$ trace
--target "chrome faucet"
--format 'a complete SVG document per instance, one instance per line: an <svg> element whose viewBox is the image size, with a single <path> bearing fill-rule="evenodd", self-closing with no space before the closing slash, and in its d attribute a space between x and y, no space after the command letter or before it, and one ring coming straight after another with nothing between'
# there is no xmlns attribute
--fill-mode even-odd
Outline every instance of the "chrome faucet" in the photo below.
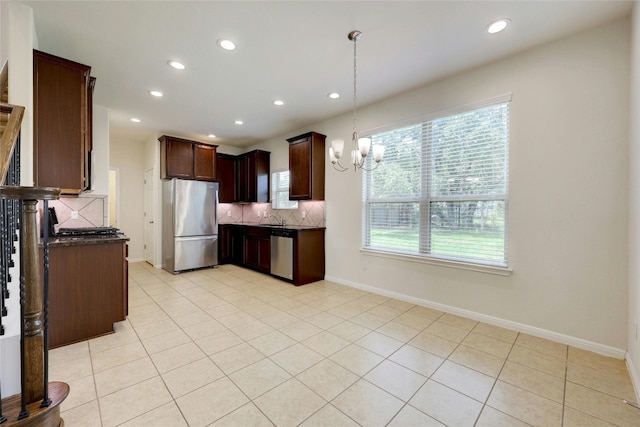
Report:
<svg viewBox="0 0 640 427"><path fill-rule="evenodd" d="M281 226L285 226L286 224L285 220L277 215L273 214L270 214L269 218L274 217L279 225Z"/></svg>

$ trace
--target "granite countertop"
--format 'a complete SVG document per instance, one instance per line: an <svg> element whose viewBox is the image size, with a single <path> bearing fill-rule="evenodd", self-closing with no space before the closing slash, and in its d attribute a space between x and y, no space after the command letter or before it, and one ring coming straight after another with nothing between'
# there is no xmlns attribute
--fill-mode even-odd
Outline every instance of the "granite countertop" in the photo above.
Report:
<svg viewBox="0 0 640 427"><path fill-rule="evenodd" d="M260 223L230 223L226 224L218 224L221 225L244 226L267 228L274 229L296 230L300 230L327 229L323 226L313 226L303 225L287 224L283 226L278 225L274 224Z"/></svg>
<svg viewBox="0 0 640 427"><path fill-rule="evenodd" d="M49 246L52 247L86 245L92 245L123 242L131 240L124 233L119 233L114 235L105 235L83 236L75 236L53 237L49 237ZM40 238L39 245L43 244L42 238L41 240Z"/></svg>

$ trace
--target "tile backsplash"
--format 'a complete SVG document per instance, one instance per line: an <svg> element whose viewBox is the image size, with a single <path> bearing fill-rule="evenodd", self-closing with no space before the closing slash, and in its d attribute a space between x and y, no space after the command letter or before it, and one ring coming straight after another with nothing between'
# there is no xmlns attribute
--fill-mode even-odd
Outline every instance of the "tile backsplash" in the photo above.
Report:
<svg viewBox="0 0 640 427"><path fill-rule="evenodd" d="M271 203L230 204L228 203L220 203L218 211L218 221L220 224L239 223L259 223L263 224L268 223L275 224L277 220L269 215L276 215L285 220L288 225L317 226L322 227L326 226L325 201L299 201L297 209L272 209Z"/></svg>
<svg viewBox="0 0 640 427"><path fill-rule="evenodd" d="M70 228L93 227L108 226L108 196L104 195L81 195L72 198L62 197L60 199L49 201L49 207L54 207L58 221L56 228L56 232L59 228ZM72 212L78 211L78 219L72 219Z"/></svg>

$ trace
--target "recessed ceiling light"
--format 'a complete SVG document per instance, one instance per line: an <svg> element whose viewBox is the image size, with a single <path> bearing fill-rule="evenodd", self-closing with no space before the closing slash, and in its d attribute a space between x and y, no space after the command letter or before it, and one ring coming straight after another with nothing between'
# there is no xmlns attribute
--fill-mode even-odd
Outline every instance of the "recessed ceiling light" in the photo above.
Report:
<svg viewBox="0 0 640 427"><path fill-rule="evenodd" d="M169 60L167 64L174 68L179 70L183 70L187 67L184 64L178 61L173 60Z"/></svg>
<svg viewBox="0 0 640 427"><path fill-rule="evenodd" d="M233 122L237 125L242 125L243 123L243 121L241 120L236 120Z"/></svg>
<svg viewBox="0 0 640 427"><path fill-rule="evenodd" d="M274 99L273 104L277 106L281 106L284 105L284 101L280 100L275 100Z"/></svg>
<svg viewBox="0 0 640 427"><path fill-rule="evenodd" d="M130 120L135 123L140 123L141 121L140 119L133 117L135 118L131 118Z"/></svg>
<svg viewBox="0 0 640 427"><path fill-rule="evenodd" d="M333 92L326 95L331 99L338 99L340 96L340 94L335 92Z"/></svg>
<svg viewBox="0 0 640 427"><path fill-rule="evenodd" d="M219 39L217 42L218 45L222 48L226 50L234 50L236 47L235 43L230 40L226 39Z"/></svg>
<svg viewBox="0 0 640 427"><path fill-rule="evenodd" d="M150 89L149 94L155 97L162 97L163 95L163 93L159 91L155 90L151 90Z"/></svg>
<svg viewBox="0 0 640 427"><path fill-rule="evenodd" d="M212 134L209 134L208 137L211 138L216 138L216 135Z"/></svg>
<svg viewBox="0 0 640 427"><path fill-rule="evenodd" d="M486 29L488 33L493 34L503 31L509 25L510 21L509 19L500 19L490 24Z"/></svg>

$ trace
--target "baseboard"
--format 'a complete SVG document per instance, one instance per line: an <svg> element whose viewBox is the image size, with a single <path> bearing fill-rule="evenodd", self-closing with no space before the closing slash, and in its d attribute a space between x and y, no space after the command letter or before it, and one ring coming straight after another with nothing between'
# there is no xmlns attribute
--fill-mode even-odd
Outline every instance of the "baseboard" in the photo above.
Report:
<svg viewBox="0 0 640 427"><path fill-rule="evenodd" d="M145 259L143 258L127 258L128 262L131 263L141 262L145 262Z"/></svg>
<svg viewBox="0 0 640 427"><path fill-rule="evenodd" d="M634 365L631 356L630 358L627 352L626 362L628 371L629 371L633 386L635 392L636 402L640 402L640 379L639 374Z"/></svg>
<svg viewBox="0 0 640 427"><path fill-rule="evenodd" d="M366 291L400 300L479 321L519 332L521 332L603 355L620 359L625 359L626 354L625 350L544 329L472 311L403 294L396 292L374 287L332 276L325 276L325 280L330 281Z"/></svg>

